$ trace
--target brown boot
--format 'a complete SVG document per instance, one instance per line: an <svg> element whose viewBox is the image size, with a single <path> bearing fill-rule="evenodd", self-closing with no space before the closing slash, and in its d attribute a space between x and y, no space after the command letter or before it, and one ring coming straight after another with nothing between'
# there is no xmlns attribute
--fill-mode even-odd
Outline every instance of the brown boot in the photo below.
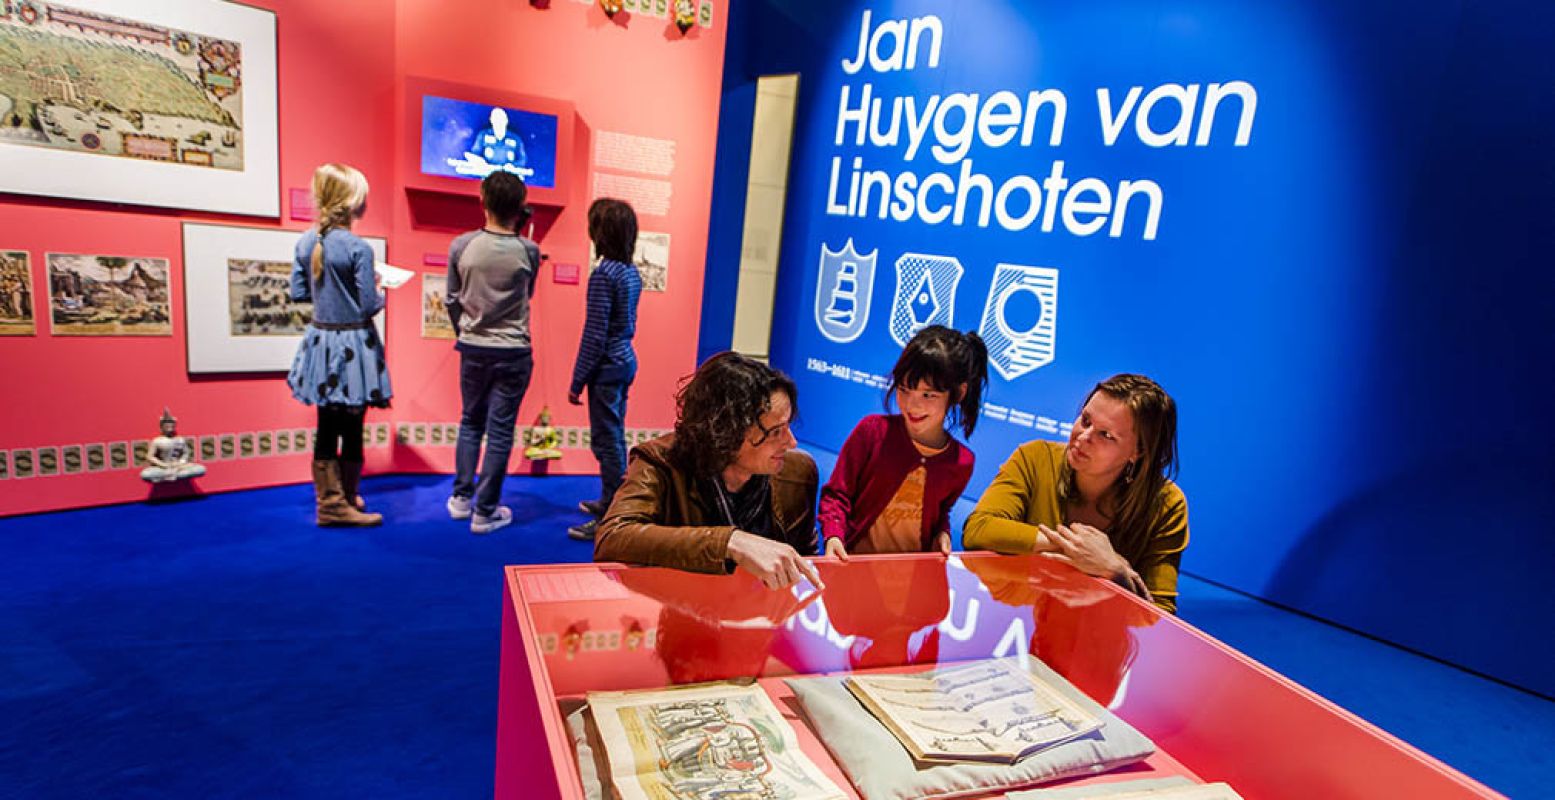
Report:
<svg viewBox="0 0 1555 800"><path fill-rule="evenodd" d="M342 493L350 504L359 511L366 511L365 500L358 494L363 466L362 462L339 460Z"/></svg>
<svg viewBox="0 0 1555 800"><path fill-rule="evenodd" d="M311 464L316 494L316 521L319 526L376 526L382 523L382 514L360 512L347 501L341 485L341 472L339 462L332 460L316 460Z"/></svg>

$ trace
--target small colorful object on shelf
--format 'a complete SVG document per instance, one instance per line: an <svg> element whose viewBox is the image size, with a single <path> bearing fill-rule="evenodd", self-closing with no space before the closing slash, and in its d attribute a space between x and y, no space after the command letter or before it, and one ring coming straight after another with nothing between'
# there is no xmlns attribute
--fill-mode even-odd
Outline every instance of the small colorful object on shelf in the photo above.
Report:
<svg viewBox="0 0 1555 800"><path fill-rule="evenodd" d="M531 443L524 451L524 457L532 461L553 460L562 458L563 454L559 448L562 440L561 434L551 424L551 414L548 406L542 408L534 426L531 430L529 439Z"/></svg>
<svg viewBox="0 0 1555 800"><path fill-rule="evenodd" d="M599 0L599 4L608 17L613 17L622 10L623 5L622 0Z"/></svg>
<svg viewBox="0 0 1555 800"><path fill-rule="evenodd" d="M151 440L146 457L149 464L141 473L142 480L154 483L169 482L197 477L205 474L207 468L194 462L194 449L188 440L178 437L176 431L177 421L166 406L159 422L160 435Z"/></svg>
<svg viewBox="0 0 1555 800"><path fill-rule="evenodd" d="M683 35L696 25L697 19L697 4L691 0L675 0L674 7L674 23Z"/></svg>

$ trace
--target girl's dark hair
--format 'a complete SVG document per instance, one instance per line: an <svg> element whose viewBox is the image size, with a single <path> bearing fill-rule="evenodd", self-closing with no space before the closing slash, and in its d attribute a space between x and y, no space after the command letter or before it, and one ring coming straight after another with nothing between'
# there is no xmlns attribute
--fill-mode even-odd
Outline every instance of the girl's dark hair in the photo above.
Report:
<svg viewBox="0 0 1555 800"><path fill-rule="evenodd" d="M988 359L986 345L975 332L962 333L944 326L934 325L923 328L908 342L892 370L892 381L885 394L887 410L897 389L910 389L924 381L934 390L951 394L952 406L946 420L959 424L965 436L970 438L978 419L982 396L986 390ZM965 393L957 400L955 394L963 383L967 386Z"/></svg>
<svg viewBox="0 0 1555 800"><path fill-rule="evenodd" d="M624 201L612 198L599 198L592 203L588 212L588 233L597 253L602 257L625 263L631 264L638 235L638 222L633 208Z"/></svg>
<svg viewBox="0 0 1555 800"><path fill-rule="evenodd" d="M1163 486L1177 475L1177 413L1174 400L1161 386L1146 376L1126 373L1112 376L1096 385L1081 404L1082 411L1096 393L1103 393L1125 405L1130 411L1138 444L1137 458L1118 477L1101 510L1113 520L1108 532L1117 552L1132 564L1138 564L1148 548L1151 522L1158 512ZM1066 502L1080 499L1074 470L1064 461L1059 470L1059 494Z"/></svg>
<svg viewBox="0 0 1555 800"><path fill-rule="evenodd" d="M733 461L745 440L746 432L769 410L772 393L780 391L788 396L794 419L798 416L797 388L789 377L768 365L733 352L724 352L709 358L683 383L676 395L677 419L670 458L695 475L716 475Z"/></svg>

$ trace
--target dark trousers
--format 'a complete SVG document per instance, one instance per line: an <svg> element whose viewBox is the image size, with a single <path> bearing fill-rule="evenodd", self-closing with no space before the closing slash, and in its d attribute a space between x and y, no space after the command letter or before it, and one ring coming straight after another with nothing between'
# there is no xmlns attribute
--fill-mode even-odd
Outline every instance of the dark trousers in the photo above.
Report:
<svg viewBox="0 0 1555 800"><path fill-rule="evenodd" d="M456 452L456 472L453 489L454 496L474 499L474 511L483 516L491 516L498 507L514 439L516 416L533 371L532 351L524 350L520 356L493 357L461 353L460 382L463 408ZM484 458L480 455L482 436L486 439ZM475 475L480 465L478 483Z"/></svg>
<svg viewBox="0 0 1555 800"><path fill-rule="evenodd" d="M314 450L315 460L338 460L350 462L363 462L363 438L365 406L319 405L317 409L317 432Z"/></svg>
<svg viewBox="0 0 1555 800"><path fill-rule="evenodd" d="M599 464L601 483L600 505L607 510L623 479L627 454L624 430L628 390L635 376L635 368L602 369L599 378L588 384L587 395L590 426L591 449Z"/></svg>

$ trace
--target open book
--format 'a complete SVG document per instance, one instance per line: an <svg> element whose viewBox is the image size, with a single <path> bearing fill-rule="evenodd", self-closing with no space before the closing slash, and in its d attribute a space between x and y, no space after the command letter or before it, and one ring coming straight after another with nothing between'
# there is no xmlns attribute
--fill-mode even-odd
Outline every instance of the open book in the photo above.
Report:
<svg viewBox="0 0 1555 800"><path fill-rule="evenodd" d="M800 750L796 735L760 686L723 682L652 691L588 693L588 702L606 754L611 782L621 800L661 800L665 798L784 798L788 800L846 800L847 796Z"/></svg>
<svg viewBox="0 0 1555 800"><path fill-rule="evenodd" d="M886 726L918 761L969 761L1013 763L1030 754L1097 730L1103 721L1030 672L1019 658L978 661L966 666L908 675L855 675L844 682L852 693Z"/></svg>

